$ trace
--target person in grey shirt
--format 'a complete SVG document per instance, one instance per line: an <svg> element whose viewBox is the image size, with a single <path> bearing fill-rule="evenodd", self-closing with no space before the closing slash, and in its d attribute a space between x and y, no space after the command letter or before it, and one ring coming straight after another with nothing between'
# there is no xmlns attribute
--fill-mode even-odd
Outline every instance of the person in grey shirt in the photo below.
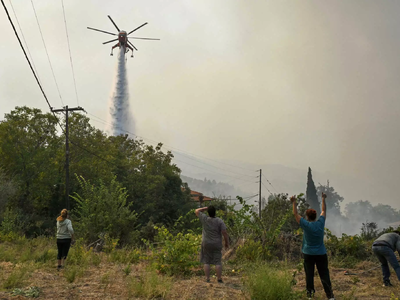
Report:
<svg viewBox="0 0 400 300"><path fill-rule="evenodd" d="M74 230L73 230L71 221L68 218L68 213L67 209L63 209L60 215L57 219L57 243L58 253L57 257L58 263L58 270L62 269L70 248L71 242L74 235Z"/></svg>
<svg viewBox="0 0 400 300"><path fill-rule="evenodd" d="M210 283L210 265L212 264L216 266L217 279L219 283L223 283L222 278L222 235L224 236L225 248L229 248L229 240L225 225L223 221L219 218L215 217L216 211L214 206L210 206L208 207L198 208L195 212L199 219L201 223L203 228L202 233L202 241L200 258L200 262L204 264L204 270L206 277L206 281ZM209 216L205 215L203 212L207 210Z"/></svg>
<svg viewBox="0 0 400 300"><path fill-rule="evenodd" d="M381 267L382 269L384 286L392 286L390 279L390 272L389 268L388 263L390 263L396 273L397 277L400 282L400 266L398 261L394 252L397 250L400 256L400 231L395 231L390 233L386 233L377 238L374 242L372 246L372 250L378 258L381 263Z"/></svg>

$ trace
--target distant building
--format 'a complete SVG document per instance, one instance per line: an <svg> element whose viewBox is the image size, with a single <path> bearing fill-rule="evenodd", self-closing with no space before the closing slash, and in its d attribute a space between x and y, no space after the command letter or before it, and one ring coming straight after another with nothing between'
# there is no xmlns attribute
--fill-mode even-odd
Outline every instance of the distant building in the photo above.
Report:
<svg viewBox="0 0 400 300"><path fill-rule="evenodd" d="M199 203L199 207L206 206L212 201L213 201L213 199L209 197L203 195L202 193L194 191L191 190L190 194L192 201L197 202Z"/></svg>

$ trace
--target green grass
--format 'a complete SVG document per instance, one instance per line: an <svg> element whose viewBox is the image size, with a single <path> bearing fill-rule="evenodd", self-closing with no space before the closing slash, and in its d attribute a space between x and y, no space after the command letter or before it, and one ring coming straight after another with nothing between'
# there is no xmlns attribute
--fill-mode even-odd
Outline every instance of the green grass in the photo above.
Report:
<svg viewBox="0 0 400 300"><path fill-rule="evenodd" d="M292 291L292 274L286 270L276 268L266 264L254 265L253 268L249 268L244 280L246 291L252 300L281 300L300 299L302 296Z"/></svg>

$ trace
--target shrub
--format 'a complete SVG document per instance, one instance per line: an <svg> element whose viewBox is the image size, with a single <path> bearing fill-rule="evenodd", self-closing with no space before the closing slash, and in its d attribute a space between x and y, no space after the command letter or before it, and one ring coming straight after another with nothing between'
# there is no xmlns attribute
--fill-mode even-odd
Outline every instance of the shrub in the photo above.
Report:
<svg viewBox="0 0 400 300"><path fill-rule="evenodd" d="M252 267L244 279L246 290L252 300L284 300L297 299L294 292L292 290L292 276L289 272L273 268L266 264L256 265Z"/></svg>
<svg viewBox="0 0 400 300"><path fill-rule="evenodd" d="M342 263L346 264L346 267L353 266L359 261L369 258L372 254L370 250L372 241L366 241L358 235L351 236L344 234L339 238L332 234L329 229L325 229L326 235L325 245L327 249L331 254L333 258L340 260Z"/></svg>
<svg viewBox="0 0 400 300"><path fill-rule="evenodd" d="M183 234L182 232L175 235L171 234L165 227L157 228L158 234L156 238L157 244L160 248L151 247L153 251L153 256L155 259L156 268L161 272L171 275L185 275L189 274L192 268L197 266L200 264L198 255L200 250L201 236L191 233Z"/></svg>
<svg viewBox="0 0 400 300"><path fill-rule="evenodd" d="M1 230L2 236L10 235L11 233L11 236L18 236L22 235L25 226L24 215L22 211L23 210L6 208L2 216L3 219L1 223Z"/></svg>
<svg viewBox="0 0 400 300"><path fill-rule="evenodd" d="M129 234L137 220L137 214L131 210L131 203L127 203L127 191L117 182L115 176L108 185L101 182L97 187L82 177L76 177L82 189L82 195L76 194L72 197L76 202L76 208L72 211L76 221L75 225L77 233L87 241L93 241L97 240L100 234L108 235L112 239L119 239L123 241Z"/></svg>

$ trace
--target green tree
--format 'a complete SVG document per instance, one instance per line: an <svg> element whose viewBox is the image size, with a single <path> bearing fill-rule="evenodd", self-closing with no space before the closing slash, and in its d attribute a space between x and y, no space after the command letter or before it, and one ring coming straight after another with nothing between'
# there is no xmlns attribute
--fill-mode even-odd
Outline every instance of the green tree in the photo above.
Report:
<svg viewBox="0 0 400 300"><path fill-rule="evenodd" d="M319 216L321 212L320 207L320 205L318 200L317 191L314 182L312 178L312 173L311 168L308 169L307 182L306 197L306 201L309 203L310 207L316 210L317 212L317 216Z"/></svg>
<svg viewBox="0 0 400 300"><path fill-rule="evenodd" d="M3 169L0 168L0 213L4 211L8 203L17 195L18 187L17 183L13 180L8 177Z"/></svg>
<svg viewBox="0 0 400 300"><path fill-rule="evenodd" d="M56 128L57 120L49 113L44 114L40 110L26 107L17 107L5 116L4 120L0 122L0 167L4 169L8 174L13 174L14 178L19 184L21 189L18 197L12 205L22 208L25 212L35 212L43 214L51 210L51 199L60 200L59 191L55 188L59 182L61 174L63 168L61 147L62 143Z"/></svg>

